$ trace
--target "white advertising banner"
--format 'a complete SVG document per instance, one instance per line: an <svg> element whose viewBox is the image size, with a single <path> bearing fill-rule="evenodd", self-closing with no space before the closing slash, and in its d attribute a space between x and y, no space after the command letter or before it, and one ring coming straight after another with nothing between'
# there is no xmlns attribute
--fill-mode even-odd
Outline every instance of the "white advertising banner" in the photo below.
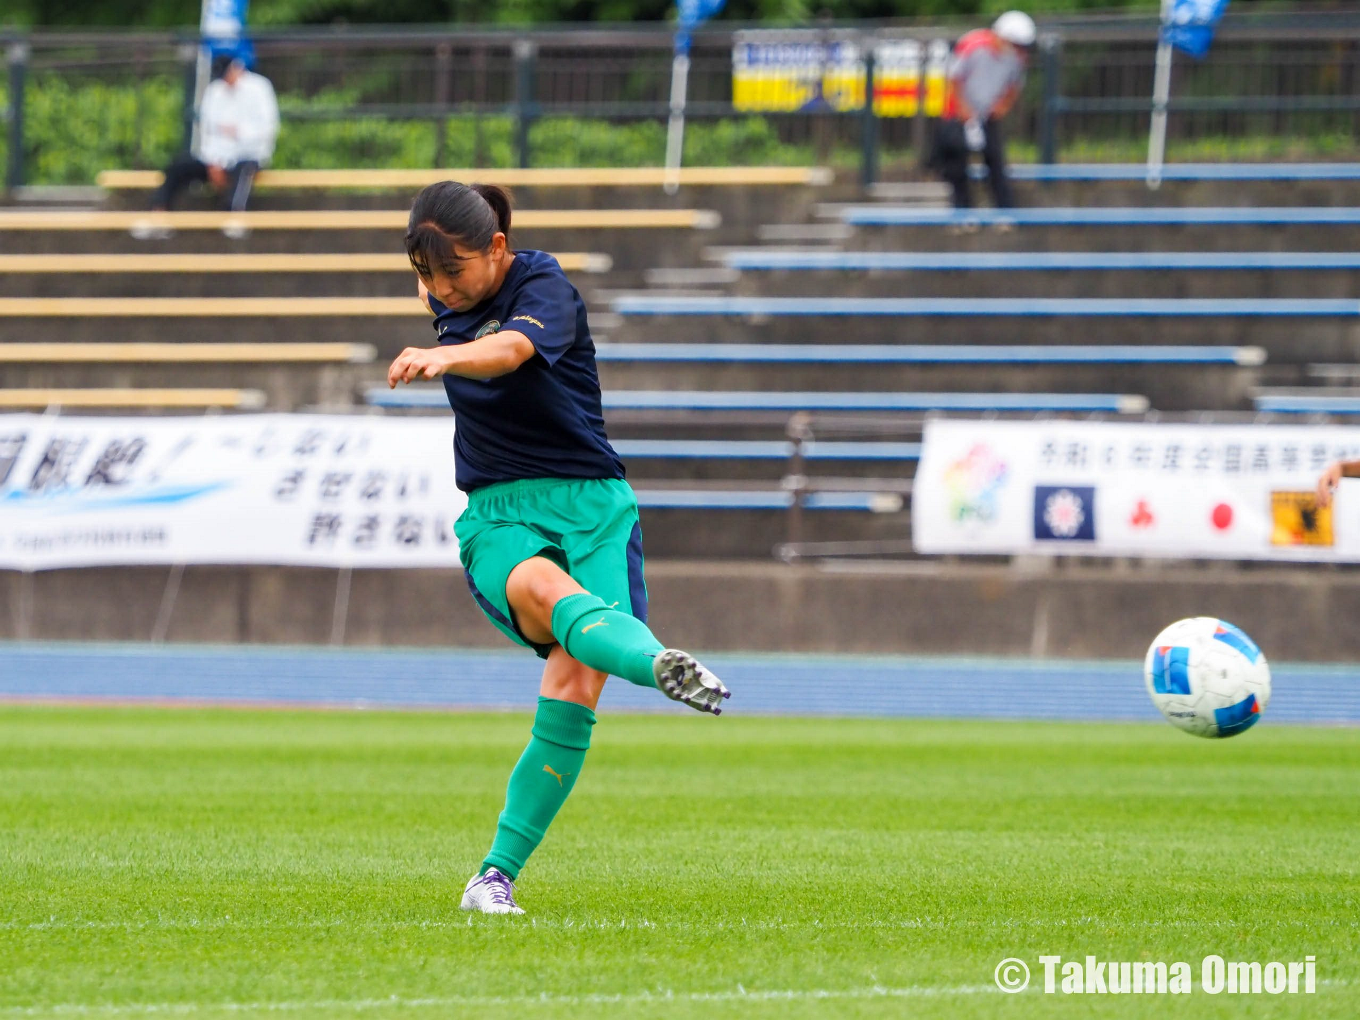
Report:
<svg viewBox="0 0 1360 1020"><path fill-rule="evenodd" d="M454 484L452 419L279 414L273 415L96 418L0 414L0 568L31 570L117 564L261 564L368 567L446 567L460 563L452 526L466 502Z"/></svg>
<svg viewBox="0 0 1360 1020"><path fill-rule="evenodd" d="M1276 425L1214 425L1059 421L1041 422L938 420L928 422L912 500L913 539L918 552L944 554L1047 554L1329 561L1360 561L1360 482L1345 482L1333 505L1319 509L1313 494L1320 471L1335 458L1360 458L1360 427Z"/></svg>

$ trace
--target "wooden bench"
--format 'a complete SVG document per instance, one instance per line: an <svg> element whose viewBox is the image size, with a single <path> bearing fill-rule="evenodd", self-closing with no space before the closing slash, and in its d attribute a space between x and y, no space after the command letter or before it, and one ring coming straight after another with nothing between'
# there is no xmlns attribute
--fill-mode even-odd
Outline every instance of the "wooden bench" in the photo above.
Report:
<svg viewBox="0 0 1360 1020"><path fill-rule="evenodd" d="M437 169L263 170L256 176L256 188L347 190L415 190L439 181L452 180L498 184L509 187L661 187L666 181L666 169L659 167L632 168L557 168L523 169L453 168ZM828 185L834 180L833 170L823 167L684 167L678 172L681 186L735 186ZM163 177L160 171L106 170L97 175L97 185L107 190L151 190L161 185Z"/></svg>
<svg viewBox="0 0 1360 1020"><path fill-rule="evenodd" d="M147 224L177 230L219 230L228 225L239 225L250 230L405 230L409 216L408 209L387 210L267 210L232 213L217 211L182 211L155 213L140 211L76 210L0 210L0 231L128 231L135 225ZM513 222L515 229L712 229L721 224L721 215L712 209L646 209L516 210Z"/></svg>
<svg viewBox="0 0 1360 1020"><path fill-rule="evenodd" d="M301 317L429 317L413 294L409 297L347 297L327 298L305 297L219 298L167 297L109 298L0 298L0 318L234 318L247 317L270 318Z"/></svg>
<svg viewBox="0 0 1360 1020"><path fill-rule="evenodd" d="M60 407L94 409L130 408L145 409L258 409L264 406L265 396L260 390L223 388L17 388L0 390L0 409Z"/></svg>
<svg viewBox="0 0 1360 1020"><path fill-rule="evenodd" d="M369 364L375 360L377 350L370 344L288 342L266 343L233 342L217 343L110 342L104 343L14 342L0 344L0 363L18 364L39 363L321 363Z"/></svg>
<svg viewBox="0 0 1360 1020"><path fill-rule="evenodd" d="M368 253L288 254L245 253L233 254L0 254L0 272L35 274L77 273L109 274L118 273L348 273L412 272L410 262L403 253ZM612 258L609 254L588 252L562 252L554 256L566 272L604 273L612 269Z"/></svg>

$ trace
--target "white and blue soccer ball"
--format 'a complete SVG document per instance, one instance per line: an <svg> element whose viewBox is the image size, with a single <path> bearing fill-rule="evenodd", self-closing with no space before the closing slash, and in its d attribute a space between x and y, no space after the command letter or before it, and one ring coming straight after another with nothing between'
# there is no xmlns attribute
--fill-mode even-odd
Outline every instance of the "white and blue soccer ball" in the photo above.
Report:
<svg viewBox="0 0 1360 1020"><path fill-rule="evenodd" d="M1269 665L1257 645L1241 629L1217 618L1201 617L1181 620L1165 628L1151 644L1145 662L1145 682L1153 702L1170 723L1187 732L1201 737L1226 737L1235 735L1255 725L1268 705L1272 691Z"/></svg>

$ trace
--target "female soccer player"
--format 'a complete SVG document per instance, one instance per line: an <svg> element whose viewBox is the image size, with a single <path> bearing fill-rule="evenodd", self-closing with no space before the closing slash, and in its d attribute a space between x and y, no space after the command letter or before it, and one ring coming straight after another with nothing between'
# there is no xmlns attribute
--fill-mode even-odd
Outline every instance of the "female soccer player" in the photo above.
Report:
<svg viewBox="0 0 1360 1020"><path fill-rule="evenodd" d="M494 186L441 182L425 188L414 201L405 241L421 300L434 315L439 346L407 349L389 367L389 386L441 376L456 418L454 474L469 503L455 527L469 588L484 613L503 634L546 660L530 742L513 771L491 851L464 891L462 910L523 914L513 898L513 882L572 789L584 763L599 697L608 674L657 690L697 710L718 715L729 690L687 652L666 648L649 630L638 507L619 458L606 438L594 348L582 299L551 254L508 249L511 212L508 194Z"/></svg>

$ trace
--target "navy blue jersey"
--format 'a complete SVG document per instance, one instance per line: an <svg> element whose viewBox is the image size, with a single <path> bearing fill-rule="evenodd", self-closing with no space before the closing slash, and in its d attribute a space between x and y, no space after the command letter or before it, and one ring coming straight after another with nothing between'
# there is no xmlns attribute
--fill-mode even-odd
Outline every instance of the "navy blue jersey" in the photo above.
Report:
<svg viewBox="0 0 1360 1020"><path fill-rule="evenodd" d="M455 452L456 485L466 493L497 482L534 478L608 479L624 477L624 466L608 441L604 427L595 352L582 299L553 256L538 250L517 251L498 293L467 312L451 311L432 295L429 299L441 345L465 343L503 329L524 333L534 345L536 354L514 371L494 379L476 380L445 373L443 380L456 419Z"/></svg>

